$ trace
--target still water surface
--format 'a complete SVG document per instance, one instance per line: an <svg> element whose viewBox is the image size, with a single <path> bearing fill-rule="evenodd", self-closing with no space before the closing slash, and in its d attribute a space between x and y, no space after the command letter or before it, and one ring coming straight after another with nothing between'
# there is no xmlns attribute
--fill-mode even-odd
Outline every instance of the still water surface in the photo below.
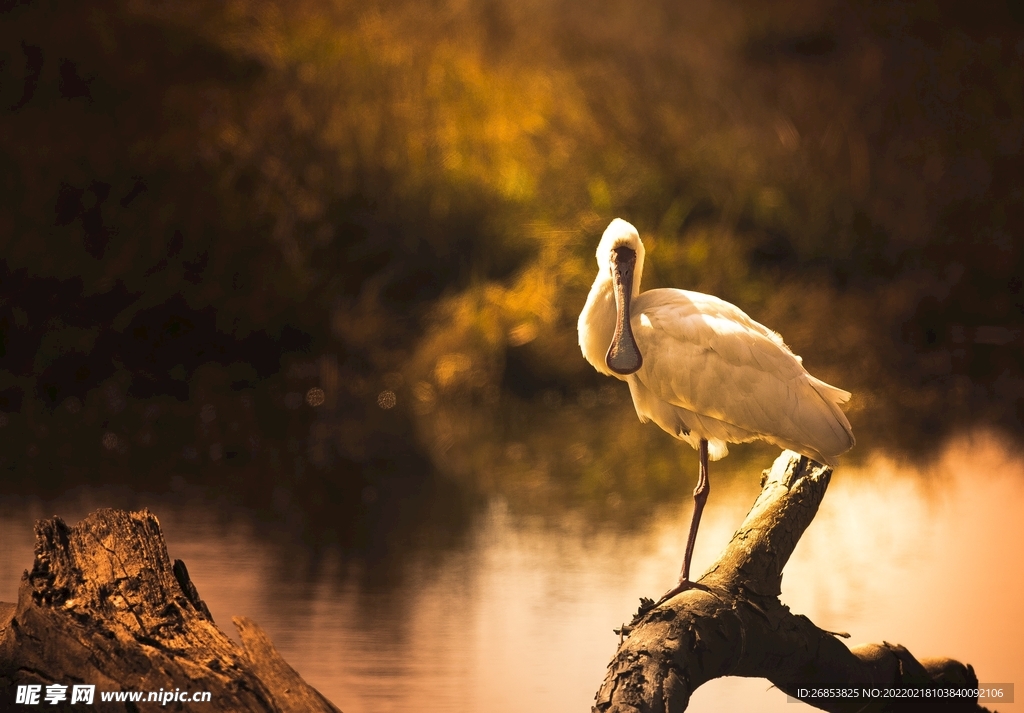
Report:
<svg viewBox="0 0 1024 713"><path fill-rule="evenodd" d="M20 573L32 562L33 520L58 513L71 524L100 506L151 507L163 525L171 557L183 559L218 623L229 631L231 615L250 615L266 629L286 659L312 684L348 713L558 711L587 711L618 641L611 629L630 618L640 596L655 596L673 583L681 560L690 503L683 502L630 531L600 530L567 516L558 524L514 515L499 497L488 502L458 545L412 556L394 576L366 577L360 559L322 554L315 559L285 538L255 536L263 525L243 508L233 510L183 493L142 495L88 488L51 500L2 501L0 517L0 600L15 601ZM1009 443L982 432L949 440L934 463L920 469L877 454L858 466L840 466L819 513L785 569L782 600L826 629L851 633L851 642L900 642L918 656L949 656L973 664L982 682L1024 684L1024 555L1024 459ZM697 544L693 567L699 572L715 559L757 495L756 476L716 481ZM789 702L765 680L717 680L696 691L691 711L810 711L810 707ZM994 706L1002 711L1024 709L1020 703ZM282 561L305 575L291 577Z"/></svg>

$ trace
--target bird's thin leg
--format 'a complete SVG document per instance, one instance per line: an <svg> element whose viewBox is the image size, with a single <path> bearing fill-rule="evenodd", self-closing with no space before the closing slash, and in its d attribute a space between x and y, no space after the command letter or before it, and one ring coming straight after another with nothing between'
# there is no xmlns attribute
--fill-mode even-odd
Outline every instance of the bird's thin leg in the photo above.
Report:
<svg viewBox="0 0 1024 713"><path fill-rule="evenodd" d="M698 481L693 493L694 501L694 506L682 568L678 584L663 595L657 605L692 587L693 583L689 579L690 566L697 533L702 514L710 489L708 473L708 440L701 438L699 442L699 455L700 461Z"/></svg>
<svg viewBox="0 0 1024 713"><path fill-rule="evenodd" d="M694 508L679 582L689 581L689 570L697 533L702 514L710 489L708 474L708 441L700 438L699 447L700 464L697 484L693 492Z"/></svg>

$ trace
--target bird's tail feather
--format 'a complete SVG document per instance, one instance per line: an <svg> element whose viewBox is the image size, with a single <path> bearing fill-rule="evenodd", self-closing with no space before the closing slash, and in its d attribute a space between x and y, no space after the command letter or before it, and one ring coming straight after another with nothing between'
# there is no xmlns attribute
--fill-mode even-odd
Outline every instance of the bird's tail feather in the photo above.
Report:
<svg viewBox="0 0 1024 713"><path fill-rule="evenodd" d="M823 447L827 441L831 441L829 447L824 448L828 453L823 453L826 459L826 464L834 466L834 457L848 450L855 444L855 440L851 425L846 415L838 405L848 403L851 397L851 393L828 384L809 375L809 382L831 411L833 419L826 422L831 433L831 438L821 440Z"/></svg>
<svg viewBox="0 0 1024 713"><path fill-rule="evenodd" d="M817 392L826 399L838 404L844 404L848 402L852 396L851 392L835 387L808 374L808 379Z"/></svg>

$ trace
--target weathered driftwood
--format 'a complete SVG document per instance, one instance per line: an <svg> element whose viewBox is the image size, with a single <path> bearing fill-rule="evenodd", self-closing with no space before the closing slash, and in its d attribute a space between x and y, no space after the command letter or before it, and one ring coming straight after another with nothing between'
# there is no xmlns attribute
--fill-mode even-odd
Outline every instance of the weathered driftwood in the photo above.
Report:
<svg viewBox="0 0 1024 713"><path fill-rule="evenodd" d="M860 689L899 686L978 686L972 667L949 659L915 659L904 647L886 642L847 648L833 633L818 628L805 616L793 614L779 599L782 571L803 532L815 516L831 476L831 470L787 450L762 477L762 491L721 557L693 588L657 607L646 599L630 626L622 627L624 639L610 664L592 711L603 713L656 713L685 711L693 691L705 682L723 676L764 677L792 696L798 687L846 685ZM815 706L827 711L893 711L948 710L985 711L974 701L896 700L837 698L825 703L814 701Z"/></svg>
<svg viewBox="0 0 1024 713"><path fill-rule="evenodd" d="M103 508L70 529L59 517L37 522L34 568L23 576L17 604L0 604L0 709L13 708L15 687L20 684L94 684L97 691L210 691L211 703L202 705L167 702L160 710L209 710L293 713L340 713L339 709L304 681L277 653L266 634L249 619L235 618L243 645L241 649L218 628L179 559L171 564L157 518L146 510L135 513ZM91 711L156 710L155 704L101 702L97 692ZM43 704L47 710L80 710L82 706L64 707Z"/></svg>

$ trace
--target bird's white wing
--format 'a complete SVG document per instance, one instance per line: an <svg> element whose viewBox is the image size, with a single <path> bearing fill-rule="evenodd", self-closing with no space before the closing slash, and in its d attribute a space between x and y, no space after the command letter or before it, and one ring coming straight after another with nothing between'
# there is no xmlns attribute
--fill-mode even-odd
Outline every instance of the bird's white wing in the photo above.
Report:
<svg viewBox="0 0 1024 713"><path fill-rule="evenodd" d="M811 377L777 334L756 322L738 308L715 297L687 291L666 289L643 292L634 302L630 321L644 364L636 376L652 394L662 401L734 426L751 434L828 462L853 444L852 431L838 404L848 399L850 394Z"/></svg>

